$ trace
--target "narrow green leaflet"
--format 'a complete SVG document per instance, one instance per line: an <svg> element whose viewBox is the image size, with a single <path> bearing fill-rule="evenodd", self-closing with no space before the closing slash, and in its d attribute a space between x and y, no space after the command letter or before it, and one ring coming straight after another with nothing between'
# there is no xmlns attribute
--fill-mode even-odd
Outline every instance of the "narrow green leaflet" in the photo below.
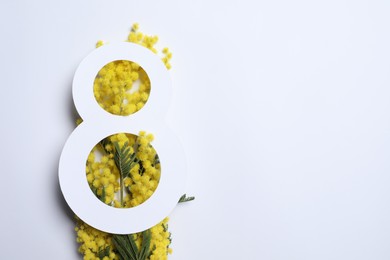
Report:
<svg viewBox="0 0 390 260"><path fill-rule="evenodd" d="M108 246L104 249L99 250L98 255L99 259L102 260L103 260L103 258L107 256L108 258L110 254L110 247Z"/></svg>
<svg viewBox="0 0 390 260"><path fill-rule="evenodd" d="M146 260L150 257L151 231L147 230L142 233L142 243L139 249L137 246L134 237L132 234L126 235L113 235L113 242L119 254L121 260Z"/></svg>
<svg viewBox="0 0 390 260"><path fill-rule="evenodd" d="M159 159L158 154L156 154L154 160L153 165L155 165L160 164L160 160Z"/></svg>
<svg viewBox="0 0 390 260"><path fill-rule="evenodd" d="M135 255L130 252L128 244L126 240L125 235L113 235L113 242L117 251L118 251L120 259L123 260L137 260Z"/></svg>
<svg viewBox="0 0 390 260"><path fill-rule="evenodd" d="M136 244L132 234L127 234L129 235L124 236L127 240L128 245L130 245L129 249L131 254L132 255L136 258L137 257L139 253L138 248Z"/></svg>
<svg viewBox="0 0 390 260"><path fill-rule="evenodd" d="M107 145L111 143L109 139L109 137L102 139L99 143L102 148L106 154L109 154L110 153L106 148Z"/></svg>
<svg viewBox="0 0 390 260"><path fill-rule="evenodd" d="M139 260L145 260L149 258L150 252L151 235L151 231L149 230L147 230L142 233L143 238L143 242L140 251L139 256Z"/></svg>
<svg viewBox="0 0 390 260"><path fill-rule="evenodd" d="M102 194L100 198L101 201L105 203L106 199L106 193L105 186L103 186L102 190Z"/></svg>
<svg viewBox="0 0 390 260"><path fill-rule="evenodd" d="M180 198L178 202L178 203L182 203L194 200L196 198L192 196L188 197L187 198L186 194L183 194Z"/></svg>
<svg viewBox="0 0 390 260"><path fill-rule="evenodd" d="M98 199L105 203L106 195L105 187L103 186L102 190L102 194L100 195L98 195L98 189L91 185L90 186L92 191Z"/></svg>

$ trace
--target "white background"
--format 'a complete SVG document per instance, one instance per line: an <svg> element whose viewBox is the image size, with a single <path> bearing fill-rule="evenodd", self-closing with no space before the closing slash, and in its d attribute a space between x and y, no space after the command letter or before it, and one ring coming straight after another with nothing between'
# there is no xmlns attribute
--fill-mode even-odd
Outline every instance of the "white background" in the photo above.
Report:
<svg viewBox="0 0 390 260"><path fill-rule="evenodd" d="M172 260L256 259L263 260L390 260L390 87L390 2L386 0L270 1L199 1L70 0L66 1L30 0L4 1L0 2L1 134L1 259L78 259L72 215L64 202L58 186L57 168L61 148L74 127L75 114L71 97L71 81L78 63L92 50L97 40L120 41L125 39L132 23L139 22L143 32L160 35L160 47L169 46L174 54L172 76L174 83L174 97L167 121L180 137L188 158L188 193L197 197L194 202L178 206L171 215L170 228L174 236Z"/></svg>

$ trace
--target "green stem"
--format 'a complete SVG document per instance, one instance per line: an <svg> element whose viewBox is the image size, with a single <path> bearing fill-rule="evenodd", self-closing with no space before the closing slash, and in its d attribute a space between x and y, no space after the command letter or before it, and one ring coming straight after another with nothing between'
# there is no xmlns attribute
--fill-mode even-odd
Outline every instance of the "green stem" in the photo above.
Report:
<svg viewBox="0 0 390 260"><path fill-rule="evenodd" d="M120 96L121 97L120 108L120 115L122 115L123 109L123 103L125 98L124 96L126 85L126 83L123 87L122 89L121 87L121 92L122 92Z"/></svg>
<svg viewBox="0 0 390 260"><path fill-rule="evenodd" d="M124 185L123 178L124 177L120 176L120 199L121 207L124 207L123 195L124 191Z"/></svg>

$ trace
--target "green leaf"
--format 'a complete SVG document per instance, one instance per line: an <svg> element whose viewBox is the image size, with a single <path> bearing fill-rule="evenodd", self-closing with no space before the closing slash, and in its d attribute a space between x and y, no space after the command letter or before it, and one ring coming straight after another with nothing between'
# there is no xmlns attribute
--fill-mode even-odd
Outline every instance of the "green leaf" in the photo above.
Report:
<svg viewBox="0 0 390 260"><path fill-rule="evenodd" d="M135 155L134 153L130 155L130 147L128 146L128 142L125 143L122 148L121 148L117 142L114 142L115 149L115 153L114 158L116 165L118 168L120 172L121 178L125 178L129 176L131 167L131 163L133 162Z"/></svg>
<svg viewBox="0 0 390 260"><path fill-rule="evenodd" d="M150 252L151 238L151 230L147 230L142 233L142 245L138 248L133 234L125 235L121 235L113 234L113 240L114 244L119 254L121 260L146 260L150 257L151 251Z"/></svg>
<svg viewBox="0 0 390 260"><path fill-rule="evenodd" d="M104 203L105 203L106 197L106 191L104 185L102 189L102 194L100 200Z"/></svg>
<svg viewBox="0 0 390 260"><path fill-rule="evenodd" d="M107 246L105 250L105 254L104 252L105 256L110 256L110 246Z"/></svg>
<svg viewBox="0 0 390 260"><path fill-rule="evenodd" d="M130 172L131 168L136 164L134 162L136 158L136 153L132 153L130 152L131 150L127 141L121 148L117 142L114 142L115 151L114 158L115 163L120 173L120 202L123 208L124 204L123 196L124 190L124 180L125 178L130 176Z"/></svg>
<svg viewBox="0 0 390 260"><path fill-rule="evenodd" d="M95 195L96 196L99 198L99 196L97 194L97 188L93 187L95 186L90 185L90 186L92 190L92 191Z"/></svg>
<svg viewBox="0 0 390 260"><path fill-rule="evenodd" d="M108 246L104 249L101 249L99 248L98 256L100 260L102 260L105 256L109 257L110 253L110 246Z"/></svg>
<svg viewBox="0 0 390 260"><path fill-rule="evenodd" d="M196 198L192 196L188 197L187 198L186 194L183 194L180 198L178 202L178 203L182 203L194 200Z"/></svg>
<svg viewBox="0 0 390 260"><path fill-rule="evenodd" d="M111 152L107 151L106 146L107 145L111 143L109 139L109 137L102 139L99 143L103 150L106 154L111 154L109 153Z"/></svg>
<svg viewBox="0 0 390 260"><path fill-rule="evenodd" d="M125 236L121 235L113 235L113 242L119 254L121 260L137 260L136 256L135 256L130 253L128 244L125 238Z"/></svg>
<svg viewBox="0 0 390 260"><path fill-rule="evenodd" d="M158 164L160 164L160 160L159 159L158 154L156 154L154 160L153 164L154 166Z"/></svg>
<svg viewBox="0 0 390 260"><path fill-rule="evenodd" d="M151 231L149 230L145 230L142 234L143 239L142 240L142 244L139 256L139 260L146 260L149 255L150 250L151 236Z"/></svg>
<svg viewBox="0 0 390 260"><path fill-rule="evenodd" d="M137 259L138 259L139 251L137 246L135 242L135 240L133 234L129 234L125 236L127 239L129 245L130 245L129 247L133 256Z"/></svg>
<svg viewBox="0 0 390 260"><path fill-rule="evenodd" d="M139 163L139 173L142 177L144 173L145 171L145 167L144 169L142 161L137 162Z"/></svg>

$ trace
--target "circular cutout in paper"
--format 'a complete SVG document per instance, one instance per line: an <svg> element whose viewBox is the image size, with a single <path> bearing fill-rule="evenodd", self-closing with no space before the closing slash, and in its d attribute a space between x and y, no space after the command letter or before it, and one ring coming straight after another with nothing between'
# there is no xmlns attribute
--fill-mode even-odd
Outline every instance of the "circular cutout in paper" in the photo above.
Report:
<svg viewBox="0 0 390 260"><path fill-rule="evenodd" d="M86 162L86 178L93 194L102 202L110 206L118 208L132 208L140 205L150 198L153 194L158 186L161 172L161 164L157 153L151 143L154 139L153 134L142 132L137 135L126 133L115 134L102 139L91 151Z"/></svg>
<svg viewBox="0 0 390 260"><path fill-rule="evenodd" d="M128 60L117 60L107 64L102 68L99 71L94 81L94 96L101 107L108 112L112 114L126 116L137 112L143 107L149 98L151 85L150 84L150 80L144 69L136 63Z"/></svg>

